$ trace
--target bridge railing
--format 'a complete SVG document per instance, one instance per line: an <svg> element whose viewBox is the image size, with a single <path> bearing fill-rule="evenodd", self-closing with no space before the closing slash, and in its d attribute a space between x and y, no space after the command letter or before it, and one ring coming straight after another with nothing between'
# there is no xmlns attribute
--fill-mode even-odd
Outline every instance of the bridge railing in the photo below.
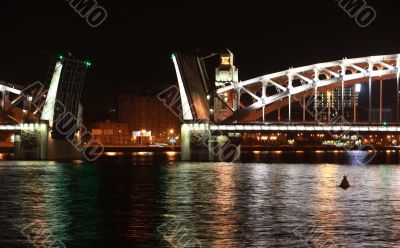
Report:
<svg viewBox="0 0 400 248"><path fill-rule="evenodd" d="M344 121L336 122L312 121L305 121L307 122L297 121L299 122L294 121L290 122L284 121L277 122L279 121L264 122L260 121L261 122L247 122L232 124L233 125L284 125L288 126L301 125L306 125L335 126L344 126L342 125L351 126L400 126L400 121L398 122L382 122L384 123L378 122L348 122Z"/></svg>

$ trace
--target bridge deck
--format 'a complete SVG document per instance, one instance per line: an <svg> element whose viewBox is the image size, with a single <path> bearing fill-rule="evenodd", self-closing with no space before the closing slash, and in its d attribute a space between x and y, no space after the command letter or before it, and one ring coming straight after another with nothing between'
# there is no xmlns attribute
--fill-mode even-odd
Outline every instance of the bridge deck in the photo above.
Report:
<svg viewBox="0 0 400 248"><path fill-rule="evenodd" d="M213 131L316 131L339 132L400 132L400 123L386 125L361 123L352 125L348 123L344 124L315 123L311 123L305 124L297 123L273 124L268 123L264 124L250 124L224 125L210 125L210 130Z"/></svg>

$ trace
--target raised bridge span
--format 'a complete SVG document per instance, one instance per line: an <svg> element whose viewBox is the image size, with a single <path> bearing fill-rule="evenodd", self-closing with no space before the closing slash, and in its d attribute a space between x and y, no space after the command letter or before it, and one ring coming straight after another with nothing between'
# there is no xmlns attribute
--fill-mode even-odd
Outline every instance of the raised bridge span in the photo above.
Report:
<svg viewBox="0 0 400 248"><path fill-rule="evenodd" d="M43 83L37 81L24 87L0 81L0 142L9 145L14 145L15 159L27 160L72 159L83 157L82 152L77 149L77 147L83 147L83 135L87 135L87 130L82 129L82 107L80 103L86 73L91 64L87 61L83 61L75 58L71 55L65 56L61 55L53 57L48 75L46 81Z"/></svg>

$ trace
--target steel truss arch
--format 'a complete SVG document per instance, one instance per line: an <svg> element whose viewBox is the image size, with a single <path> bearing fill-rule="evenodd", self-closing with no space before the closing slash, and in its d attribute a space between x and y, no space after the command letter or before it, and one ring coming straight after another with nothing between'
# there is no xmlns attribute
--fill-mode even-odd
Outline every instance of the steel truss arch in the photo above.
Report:
<svg viewBox="0 0 400 248"><path fill-rule="evenodd" d="M274 111L279 107L287 105L291 102L301 101L303 97L312 95L316 89L323 91L335 88L370 82L370 81L395 79L399 80L399 76L400 54L393 55L375 56L351 59L346 58L336 61L311 65L297 68L291 68L288 70L270 74L233 84L229 86L218 89L216 94L222 94L232 92L253 92L250 95L254 101L251 105L238 110L222 122L226 124L238 122L245 120L252 121L260 117L256 112L264 108L268 110L265 114ZM277 93L272 95L265 94L265 88L269 86L273 86L277 88ZM255 96L255 93L261 89L263 93L261 97ZM294 80L301 82L301 85L293 85ZM323 75L326 79L319 79Z"/></svg>

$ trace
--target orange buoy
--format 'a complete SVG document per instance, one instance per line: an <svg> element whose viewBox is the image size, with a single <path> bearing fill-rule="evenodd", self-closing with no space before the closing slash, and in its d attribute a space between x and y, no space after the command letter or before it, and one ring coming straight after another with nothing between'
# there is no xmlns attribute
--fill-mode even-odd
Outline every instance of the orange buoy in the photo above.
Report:
<svg viewBox="0 0 400 248"><path fill-rule="evenodd" d="M343 189L347 189L351 187L349 182L348 181L347 176L344 176L344 177L340 185L341 188Z"/></svg>

